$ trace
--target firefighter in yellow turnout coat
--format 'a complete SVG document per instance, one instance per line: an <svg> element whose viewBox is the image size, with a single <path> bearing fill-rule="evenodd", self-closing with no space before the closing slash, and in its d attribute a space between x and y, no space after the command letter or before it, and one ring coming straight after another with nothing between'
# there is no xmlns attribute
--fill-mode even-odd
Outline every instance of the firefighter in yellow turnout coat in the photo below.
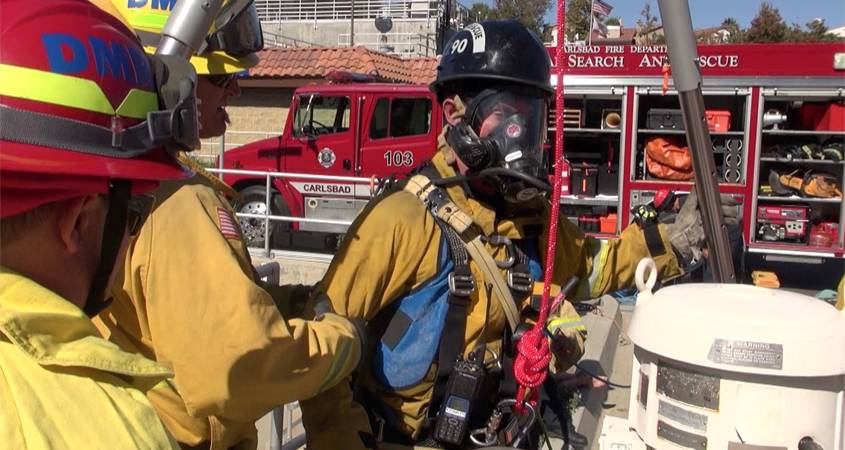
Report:
<svg viewBox="0 0 845 450"><path fill-rule="evenodd" d="M338 314L362 318L368 322L368 353L355 387L355 402L349 385L344 384L301 403L309 450L367 448L368 442L357 437L371 433L385 449L395 444L431 446L434 424L440 405L430 405L438 372L438 335L449 332L440 315L429 321L429 314L443 302L434 301L414 310L413 304L428 289L431 297L449 295L435 289L443 278L444 233L450 234L450 216L459 215L472 223L462 236L479 235L485 252L495 260L494 265L470 253L469 267L475 287L467 297L459 354L468 355L484 342L499 356L503 355L502 339L509 329L502 291L486 286L495 282L484 273L492 266L505 279L517 280L515 263L504 269L515 254L526 253L534 280L528 289L515 289L517 283L508 283L522 321L530 321L532 294L542 293L542 271L535 270L544 266L550 207L548 200L536 194L544 182L541 152L548 100L552 93L549 58L540 40L517 21L505 20L476 23L457 33L446 46L433 86L448 122L430 166L403 186L379 197L366 208L352 226L323 280L315 288L312 300L329 298ZM602 241L586 236L565 218L558 225L552 292L553 297L573 274L581 280L577 290L580 297L594 297L632 285L636 266L642 257L654 257L662 280L684 273L677 254L693 254L691 244L703 241L699 217L672 231L659 224L648 230L630 227L617 239ZM583 354L586 331L571 303L565 302L551 314L546 326L554 337L552 370L564 371ZM430 194L439 183L445 196ZM699 216L689 207L683 216Z"/></svg>
<svg viewBox="0 0 845 450"><path fill-rule="evenodd" d="M118 20L84 0L6 0L0 3L0 41L0 208L0 441L0 449L86 449L159 450L179 447L160 420L144 392L173 375L165 367L104 340L90 319L103 309L114 274L118 271L130 236L137 232L153 205L148 194L164 179L187 178L193 173L175 159L179 147L196 139L195 123L178 119L172 130L153 126L151 117L181 117L197 108L190 96L172 108L159 100L172 95L162 74L166 68L170 81L189 81L196 77L192 67L180 59L147 58L135 35ZM103 54L95 52L98 44L109 46L111 57L133 61L124 71L102 70Z"/></svg>
<svg viewBox="0 0 845 450"><path fill-rule="evenodd" d="M287 291L280 288L268 293L257 280L235 214L222 192L237 193L194 163L195 178L163 184L155 193L157 206L131 245L113 291L114 303L96 321L103 334L126 350L142 354L174 371L174 378L150 391L148 396L169 432L185 447L255 449L258 442L254 421L281 404L312 396L348 376L360 357L360 345L354 326L346 319L327 312L316 321L288 320L281 316L276 303L285 303ZM211 33L221 32L228 40L208 39L212 42L226 42L227 48L212 50L190 60L197 70L201 138L223 134L226 127L225 98L239 93L233 73L255 65L261 45L261 32L253 5L227 27L237 28L241 33L220 26ZM152 9L149 1L134 9L123 0L102 5L112 11L116 8L144 41L152 45L169 12ZM232 42L232 36L245 38L243 42Z"/></svg>

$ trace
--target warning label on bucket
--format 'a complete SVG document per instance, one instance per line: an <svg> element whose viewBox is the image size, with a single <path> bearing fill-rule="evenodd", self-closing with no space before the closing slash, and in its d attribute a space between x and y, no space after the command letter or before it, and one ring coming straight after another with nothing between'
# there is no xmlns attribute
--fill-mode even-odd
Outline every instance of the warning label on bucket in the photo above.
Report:
<svg viewBox="0 0 845 450"><path fill-rule="evenodd" d="M739 366L781 370L783 363L783 345L781 344L746 341L722 339L715 339L708 354L708 359L715 363Z"/></svg>

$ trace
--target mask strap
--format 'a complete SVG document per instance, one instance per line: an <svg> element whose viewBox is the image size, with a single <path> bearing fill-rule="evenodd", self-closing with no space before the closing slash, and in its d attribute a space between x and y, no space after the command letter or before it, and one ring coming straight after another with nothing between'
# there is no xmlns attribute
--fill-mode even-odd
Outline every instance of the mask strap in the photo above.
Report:
<svg viewBox="0 0 845 450"><path fill-rule="evenodd" d="M112 179L109 191L109 205L105 220L101 250L100 259L83 311L90 317L96 316L111 303L112 299L106 297L110 286L108 284L110 277L118 262L121 245L125 235L128 211L128 203L131 196L131 181L123 179Z"/></svg>

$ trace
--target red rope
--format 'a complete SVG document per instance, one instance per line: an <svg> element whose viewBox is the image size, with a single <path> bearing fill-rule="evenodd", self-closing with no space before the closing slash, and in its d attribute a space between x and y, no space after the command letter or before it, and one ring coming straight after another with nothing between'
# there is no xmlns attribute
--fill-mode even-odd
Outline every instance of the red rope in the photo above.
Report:
<svg viewBox="0 0 845 450"><path fill-rule="evenodd" d="M558 199L562 189L563 131L563 71L565 31L565 0L559 0L557 7L557 22L556 57L555 71L557 75L555 107L555 147L554 182L550 200L551 205L544 277L544 285L538 319L531 329L524 333L517 344L517 354L514 360L514 375L519 385L516 396L516 410L524 414L524 402L528 393L528 400L532 405L536 405L537 397L536 387L543 383L546 377L551 356L548 341L544 334L545 324L550 311L549 300L551 281L554 265L554 260L560 203Z"/></svg>

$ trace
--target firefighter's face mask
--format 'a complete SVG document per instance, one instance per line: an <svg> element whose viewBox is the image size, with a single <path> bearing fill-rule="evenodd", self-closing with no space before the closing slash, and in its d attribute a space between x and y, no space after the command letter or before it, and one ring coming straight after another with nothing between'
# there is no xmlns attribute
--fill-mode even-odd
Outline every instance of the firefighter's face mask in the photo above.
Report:
<svg viewBox="0 0 845 450"><path fill-rule="evenodd" d="M511 203L523 203L531 200L543 191L550 189L543 161L543 146L546 134L548 104L543 98L508 92L494 92L484 91L468 103L465 117L450 128L446 135L447 141L468 169L497 187L506 200Z"/></svg>

